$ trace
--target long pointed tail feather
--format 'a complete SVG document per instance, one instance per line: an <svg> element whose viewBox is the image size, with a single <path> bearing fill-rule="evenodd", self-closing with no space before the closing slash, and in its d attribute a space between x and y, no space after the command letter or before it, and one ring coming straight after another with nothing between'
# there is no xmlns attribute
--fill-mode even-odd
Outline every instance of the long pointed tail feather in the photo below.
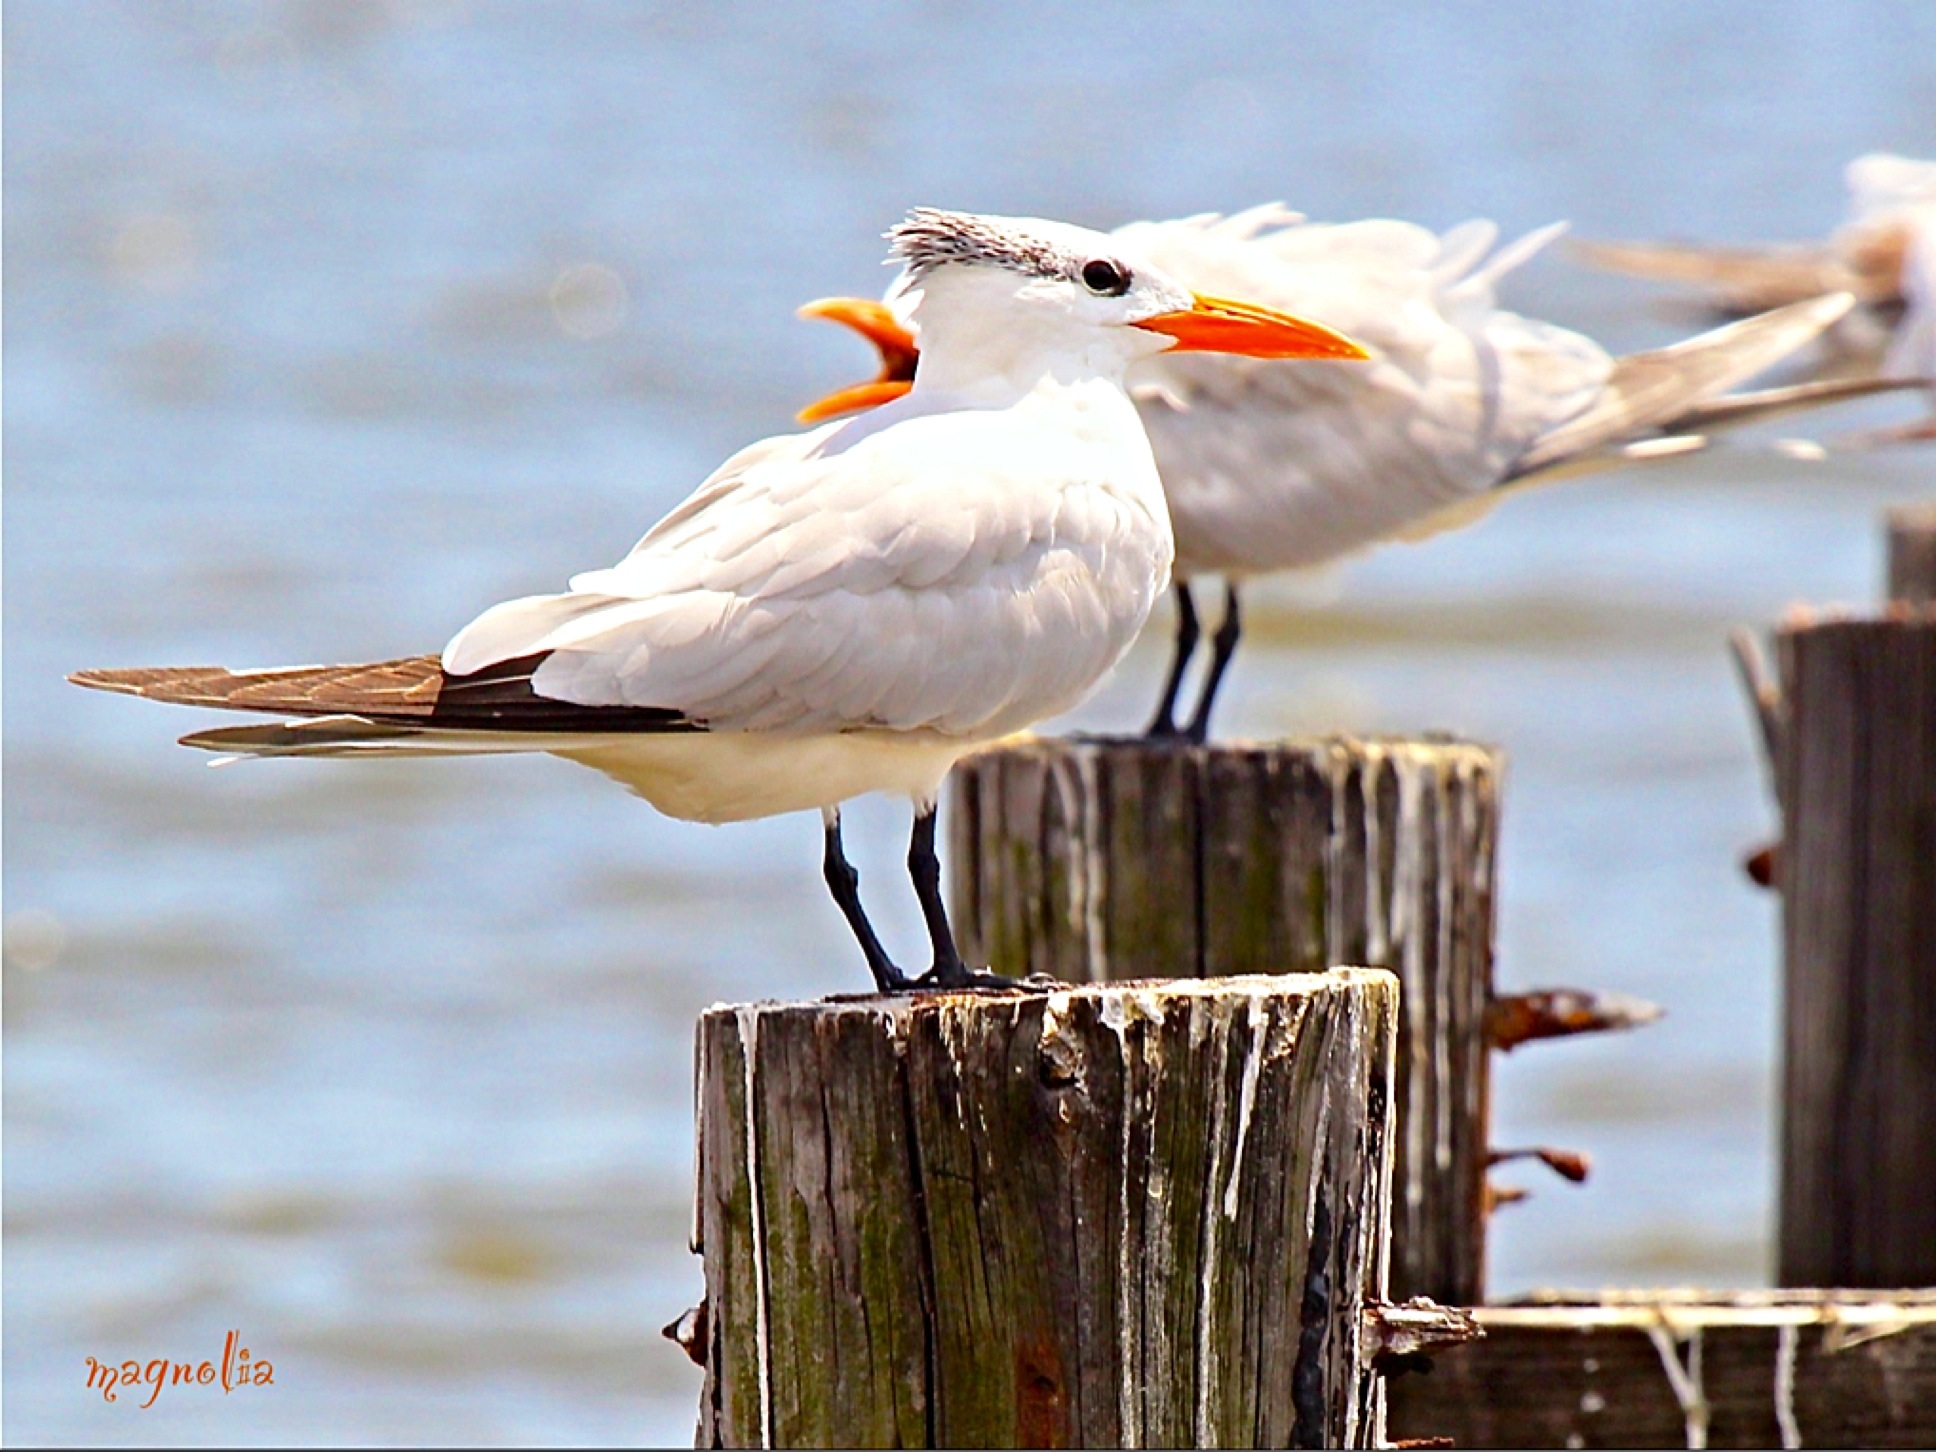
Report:
<svg viewBox="0 0 1936 1452"><path fill-rule="evenodd" d="M259 725L219 728L196 732L180 738L180 744L233 757L278 757L467 756L562 750L608 744L615 733L582 732L438 729L378 723L355 717L323 717Z"/></svg>
<svg viewBox="0 0 1936 1452"><path fill-rule="evenodd" d="M77 685L185 705L298 714L350 713L417 718L434 712L448 684L436 657L428 655L353 665L284 667L235 671L222 667L149 667L82 670L68 676ZM521 677L508 672L494 678L501 686ZM521 679L528 683L531 667L522 668Z"/></svg>
<svg viewBox="0 0 1936 1452"><path fill-rule="evenodd" d="M705 729L677 710L657 707L583 705L538 695L531 680L541 656L503 662L467 676L446 674L437 657L428 655L355 665L312 666L233 671L220 667L155 667L83 670L68 677L76 685L180 704L302 717L333 718L339 731L405 728L439 732L532 734L695 731ZM297 722L278 727L238 728L262 732L297 730Z"/></svg>

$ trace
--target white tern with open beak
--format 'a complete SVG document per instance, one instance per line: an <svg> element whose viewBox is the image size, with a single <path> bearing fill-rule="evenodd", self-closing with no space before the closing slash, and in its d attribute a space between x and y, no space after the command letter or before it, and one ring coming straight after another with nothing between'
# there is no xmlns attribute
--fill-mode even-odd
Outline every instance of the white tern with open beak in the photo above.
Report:
<svg viewBox="0 0 1936 1452"><path fill-rule="evenodd" d="M1389 539L1433 533L1480 516L1508 485L1704 447L1707 429L1877 387L1838 383L1719 396L1809 342L1852 306L1847 293L1815 298L1660 350L1615 358L1586 336L1496 307L1493 284L1559 232L1551 226L1495 252L1492 224L1471 222L1443 234L1392 219L1319 226L1274 205L1237 214L1129 224L1112 234L1112 244L1135 248L1184 285L1320 315L1366 345L1372 364L1349 369L1235 358L1148 356L1128 376L1159 466L1176 532L1177 651L1149 734L1204 740L1214 697L1238 641L1240 584L1259 574L1323 564ZM880 377L831 395L802 413L803 421L882 404L922 375L927 337L904 297L891 289L885 302L838 297L807 305L802 314L840 321L873 339L883 356ZM1191 578L1222 575L1227 599L1204 683L1187 723L1175 723L1176 696L1200 636Z"/></svg>

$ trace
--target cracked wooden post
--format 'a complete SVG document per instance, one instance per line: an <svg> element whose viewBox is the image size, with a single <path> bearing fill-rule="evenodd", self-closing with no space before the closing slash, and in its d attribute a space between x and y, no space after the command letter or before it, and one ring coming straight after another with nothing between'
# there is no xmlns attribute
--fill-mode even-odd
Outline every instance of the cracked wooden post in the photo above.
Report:
<svg viewBox="0 0 1936 1452"><path fill-rule="evenodd" d="M1798 609L1777 635L1781 682L1776 774L1785 827L1775 877L1782 894L1785 973L1782 1154L1778 1280L1789 1286L1892 1287L1936 1285L1936 916L1936 607L1896 604L1880 618L1851 618Z"/></svg>
<svg viewBox="0 0 1936 1452"><path fill-rule="evenodd" d="M1373 1316L1384 1285L1397 982L1379 970L1343 969L1323 974L712 1008L698 1026L698 1231L708 1294L695 1348L707 1366L698 1441L714 1446L1374 1446L1383 1438L1383 1390L1373 1364L1394 1342Z"/></svg>
<svg viewBox="0 0 1936 1452"><path fill-rule="evenodd" d="M951 906L965 954L1010 976L1043 971L1068 982L1322 969L1334 963L1367 963L1394 970L1402 982L1391 1293L1469 1305L1483 1299L1489 1069L1488 1030L1493 977L1495 860L1502 758L1496 750L1450 739L1378 740L1331 738L1189 747L1124 740L1016 740L960 764L949 783ZM1569 1031L1556 1022L1523 1036ZM1570 1031L1598 1027L1583 1013Z"/></svg>
<svg viewBox="0 0 1936 1452"><path fill-rule="evenodd" d="M1887 596L1892 600L1915 604L1936 603L1936 502L1899 506L1887 515L1888 541Z"/></svg>

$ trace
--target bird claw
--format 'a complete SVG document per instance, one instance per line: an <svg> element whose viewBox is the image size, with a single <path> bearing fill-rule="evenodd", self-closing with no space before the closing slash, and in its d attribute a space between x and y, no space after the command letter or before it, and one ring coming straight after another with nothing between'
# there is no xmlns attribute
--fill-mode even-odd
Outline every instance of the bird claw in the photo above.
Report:
<svg viewBox="0 0 1936 1452"><path fill-rule="evenodd" d="M959 964L937 965L912 983L911 991L1021 992L1040 988L1030 983L1005 977L984 969L969 969Z"/></svg>
<svg viewBox="0 0 1936 1452"><path fill-rule="evenodd" d="M1207 721L1178 725L1172 720L1163 719L1152 723L1138 740L1146 746L1179 748L1198 747L1207 744Z"/></svg>
<svg viewBox="0 0 1936 1452"><path fill-rule="evenodd" d="M876 993L883 995L891 995L909 993L915 991L919 985L918 980L912 979L891 964L884 967L877 967L873 969L876 982Z"/></svg>

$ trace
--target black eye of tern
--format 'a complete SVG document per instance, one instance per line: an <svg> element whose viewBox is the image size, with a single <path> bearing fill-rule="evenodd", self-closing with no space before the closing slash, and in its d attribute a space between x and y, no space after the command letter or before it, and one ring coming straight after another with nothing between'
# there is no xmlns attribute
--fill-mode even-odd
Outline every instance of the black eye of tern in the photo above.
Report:
<svg viewBox="0 0 1936 1452"><path fill-rule="evenodd" d="M1093 292L1103 296L1122 296L1128 289L1132 281L1128 270L1116 263L1106 259L1096 259L1085 263L1081 273L1082 282Z"/></svg>

